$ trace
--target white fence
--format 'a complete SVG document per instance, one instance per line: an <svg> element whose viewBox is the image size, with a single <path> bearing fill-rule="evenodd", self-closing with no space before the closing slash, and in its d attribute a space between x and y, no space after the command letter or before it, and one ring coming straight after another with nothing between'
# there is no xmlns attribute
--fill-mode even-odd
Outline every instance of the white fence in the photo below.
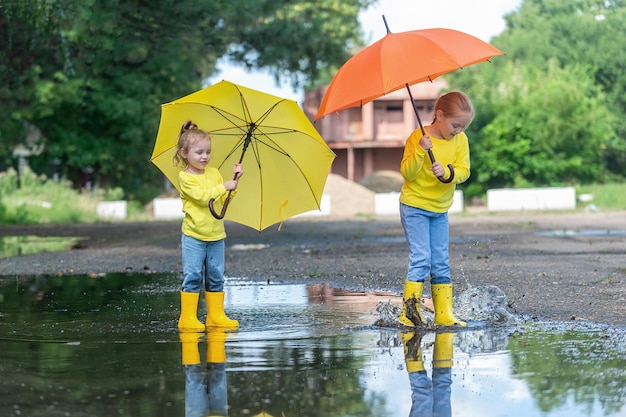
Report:
<svg viewBox="0 0 626 417"><path fill-rule="evenodd" d="M178 219L183 217L182 206L182 202L180 198L157 198L153 200L153 213L154 219L161 220L171 220ZM320 210L315 210L298 215L300 216L323 216L331 214L331 199L330 195L323 194L320 206Z"/></svg>
<svg viewBox="0 0 626 417"><path fill-rule="evenodd" d="M550 188L506 189L493 189L487 191L487 211L557 210L576 209L576 194L573 187L552 187ZM183 217L181 198L155 198L153 202L153 215L155 219L162 220L178 219ZM375 193L374 198L374 212L378 215L399 215L399 191L389 193ZM300 214L301 217L310 216L329 216L333 214L332 196L328 194L322 195L321 210L316 210ZM457 190L454 195L453 204L448 213L461 213L465 210L463 191ZM102 212L102 217L115 218L121 214L121 207L115 205ZM123 212L125 218L125 205Z"/></svg>
<svg viewBox="0 0 626 417"><path fill-rule="evenodd" d="M505 189L492 189L487 191L487 206L489 211L512 211L535 210L549 210L572 209L576 209L576 195L574 187L550 187L548 188Z"/></svg>
<svg viewBox="0 0 626 417"><path fill-rule="evenodd" d="M99 218L111 220L121 220L127 217L127 201L105 201L98 203L96 209L96 213Z"/></svg>
<svg viewBox="0 0 626 417"><path fill-rule="evenodd" d="M155 219L160 220L168 220L179 219L183 217L184 215L182 211L182 202L180 198L155 198L153 201L153 215Z"/></svg>
<svg viewBox="0 0 626 417"><path fill-rule="evenodd" d="M375 194L375 213L379 215L388 215L399 214L399 200L400 192L392 192L390 193L379 193ZM449 208L449 213L458 213L463 212L464 208L463 193L461 190L456 190L453 199L453 205Z"/></svg>

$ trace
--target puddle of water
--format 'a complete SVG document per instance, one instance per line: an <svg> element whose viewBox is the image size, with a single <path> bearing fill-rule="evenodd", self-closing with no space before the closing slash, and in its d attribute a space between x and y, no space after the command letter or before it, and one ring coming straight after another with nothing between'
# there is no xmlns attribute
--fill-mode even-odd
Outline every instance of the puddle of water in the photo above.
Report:
<svg viewBox="0 0 626 417"><path fill-rule="evenodd" d="M379 302L399 302L391 293L370 294L343 291L324 285L269 284L230 279L226 291L226 311L241 322L238 332L213 331L181 340L175 326L179 310L178 277L156 275L110 275L103 277L41 277L28 280L0 279L0 416L103 416L208 415L255 416L262 412L274 417L311 416L413 416L425 410L449 411L449 416L626 416L626 341L624 329L573 323L539 323L510 327L492 327L474 324L470 329L449 333L412 334L395 329L371 326L377 318L376 307Z"/></svg>
<svg viewBox="0 0 626 417"><path fill-rule="evenodd" d="M360 240L365 242L388 243L388 244L395 243L406 243L406 239L403 234L402 236L368 236L360 238Z"/></svg>
<svg viewBox="0 0 626 417"><path fill-rule="evenodd" d="M450 242L456 244L483 244L485 243L489 244L494 243L495 239L491 236L469 235L461 235L459 236L450 236Z"/></svg>
<svg viewBox="0 0 626 417"><path fill-rule="evenodd" d="M593 229L583 229L579 230L565 229L558 229L554 230L549 230L539 231L535 234L540 236L557 237L574 237L597 236L626 236L626 230Z"/></svg>
<svg viewBox="0 0 626 417"><path fill-rule="evenodd" d="M10 257L45 252L63 251L72 248L79 240L79 238L69 237L46 237L28 236L4 236L0 237L0 258Z"/></svg>

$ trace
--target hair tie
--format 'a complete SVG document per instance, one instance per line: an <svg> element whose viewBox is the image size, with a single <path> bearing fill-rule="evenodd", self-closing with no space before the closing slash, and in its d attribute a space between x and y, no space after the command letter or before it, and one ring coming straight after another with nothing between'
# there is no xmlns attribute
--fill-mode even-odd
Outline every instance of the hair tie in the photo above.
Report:
<svg viewBox="0 0 626 417"><path fill-rule="evenodd" d="M190 130L197 130L198 128L198 126L191 121L186 121L183 125L181 129L181 133Z"/></svg>

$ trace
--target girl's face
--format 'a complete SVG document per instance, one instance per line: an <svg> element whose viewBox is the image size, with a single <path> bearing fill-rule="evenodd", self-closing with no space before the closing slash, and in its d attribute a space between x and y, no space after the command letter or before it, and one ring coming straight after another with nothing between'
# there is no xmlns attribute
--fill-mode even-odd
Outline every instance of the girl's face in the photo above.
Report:
<svg viewBox="0 0 626 417"><path fill-rule="evenodd" d="M189 148L186 152L182 152L183 157L186 159L188 166L186 171L193 174L200 174L204 173L204 170L210 160L211 144L210 140L204 139L197 140L189 146Z"/></svg>
<svg viewBox="0 0 626 417"><path fill-rule="evenodd" d="M473 118L473 114L469 113L453 116L447 116L440 110L438 110L437 119L438 129L443 139L447 140L451 139L456 135L464 131L471 122Z"/></svg>

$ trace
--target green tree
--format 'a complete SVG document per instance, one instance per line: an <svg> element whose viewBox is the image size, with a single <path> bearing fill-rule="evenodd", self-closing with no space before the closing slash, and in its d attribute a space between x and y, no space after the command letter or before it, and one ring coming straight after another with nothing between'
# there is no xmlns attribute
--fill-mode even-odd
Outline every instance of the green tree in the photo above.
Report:
<svg viewBox="0 0 626 417"><path fill-rule="evenodd" d="M486 100L478 93L472 96L479 113L484 109L489 109L489 122L472 128L481 129L470 136L477 139L472 142L473 182L487 188L504 187L526 187L536 185L551 186L602 181L608 176L602 153L614 138L615 116L607 107L605 97L584 67L572 66L562 69L553 64L546 72L535 67L515 66L511 62L499 70L503 81Z"/></svg>
<svg viewBox="0 0 626 417"><path fill-rule="evenodd" d="M506 16L507 28L502 34L494 39L494 44L506 51L508 58L525 66L547 69L550 62L562 68L583 64L588 66L591 77L604 94L609 111L616 115L617 123L612 140L603 151L604 161L610 171L621 176L626 172L626 109L626 74L623 70L623 64L626 60L626 52L623 47L626 37L624 30L626 23L626 0L571 0L567 1L553 0L524 0L519 10Z"/></svg>
<svg viewBox="0 0 626 417"><path fill-rule="evenodd" d="M623 138L626 131L626 109L624 105L623 88L626 78L621 68L625 55L620 46L626 39L622 28L626 22L626 4L622 1L594 1L524 0L519 10L506 16L507 29L490 42L507 53L505 57L494 58L491 64L480 64L449 75L450 84L469 93L476 105L478 115L469 130L472 153L472 176L466 187L468 195L478 195L493 187L545 186L623 180L626 169L626 142Z"/></svg>
<svg viewBox="0 0 626 417"><path fill-rule="evenodd" d="M215 72L216 61L224 55L249 67L265 67L279 78L289 77L294 85L313 83L330 68L336 68L348 58L347 50L361 42L357 15L360 9L370 4L373 0L323 0L318 2L277 0L214 0L210 1L132 0L75 1L33 0L24 1L0 0L0 28L15 39L13 43L0 45L3 66L10 67L24 60L19 43L50 42L17 70L7 75L2 84L2 112L11 116L0 131L0 143L11 144L24 140L24 125L37 125L45 138L45 152L31 159L32 167L39 172L47 171L52 160L64 168L64 174L78 185L91 175L91 180L105 186L121 186L133 197L148 200L159 190L162 177L158 170L148 163L158 125L160 105L200 88L207 77ZM50 15L44 28L38 26L39 19L30 7ZM30 72L36 74L26 80L18 74ZM17 11L29 18L15 19ZM34 46L24 52L33 52Z"/></svg>
<svg viewBox="0 0 626 417"><path fill-rule="evenodd" d="M24 140L27 128L39 112L39 83L44 80L47 85L64 83L66 79L65 74L70 71L66 59L68 51L66 42L59 28L68 23L65 16L73 12L71 0L53 2L42 0L23 1L11 0L1 0L0 5L0 111L2 115L0 122L0 169L9 163L13 147Z"/></svg>

